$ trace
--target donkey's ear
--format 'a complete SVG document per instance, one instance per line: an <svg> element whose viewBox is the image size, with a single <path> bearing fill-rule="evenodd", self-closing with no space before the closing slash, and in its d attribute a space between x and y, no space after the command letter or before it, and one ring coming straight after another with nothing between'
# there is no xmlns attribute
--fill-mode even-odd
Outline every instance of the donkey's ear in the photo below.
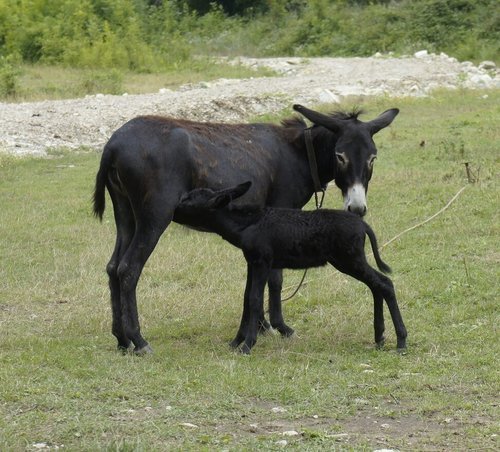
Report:
<svg viewBox="0 0 500 452"><path fill-rule="evenodd" d="M395 108L384 111L380 116L373 120L366 123L369 126L370 132L373 135L382 129L390 125L399 112L399 109Z"/></svg>
<svg viewBox="0 0 500 452"><path fill-rule="evenodd" d="M218 191L212 199L210 203L209 207L214 208L220 208L224 207L232 201L240 197L246 193L249 189L252 184L250 180L234 187Z"/></svg>
<svg viewBox="0 0 500 452"><path fill-rule="evenodd" d="M301 105L296 104L292 106L294 110L301 114L315 124L321 126L323 126L335 132L341 132L343 124L342 121L332 117L309 109Z"/></svg>

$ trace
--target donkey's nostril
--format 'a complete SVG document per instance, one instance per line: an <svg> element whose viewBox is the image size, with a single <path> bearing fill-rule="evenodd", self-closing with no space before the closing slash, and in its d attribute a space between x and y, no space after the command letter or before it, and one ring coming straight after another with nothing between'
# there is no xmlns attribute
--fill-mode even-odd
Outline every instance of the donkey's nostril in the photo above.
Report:
<svg viewBox="0 0 500 452"><path fill-rule="evenodd" d="M367 207L365 206L356 206L348 205L347 208L348 211L356 214L360 216L365 216L367 212Z"/></svg>

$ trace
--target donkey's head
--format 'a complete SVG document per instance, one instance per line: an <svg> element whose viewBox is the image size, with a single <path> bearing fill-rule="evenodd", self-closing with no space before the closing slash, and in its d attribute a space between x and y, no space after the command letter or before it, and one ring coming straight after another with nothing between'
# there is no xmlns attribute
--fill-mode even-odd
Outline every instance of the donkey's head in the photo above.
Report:
<svg viewBox="0 0 500 452"><path fill-rule="evenodd" d="M376 133L390 124L399 112L398 108L387 110L374 120L367 122L357 120L358 113L350 115L336 115L330 116L309 109L300 105L293 105L294 109L318 126L322 126L334 133L336 138L335 149L333 149L335 156L334 162L335 168L335 183L341 189L344 199L344 208L357 214L363 216L367 210L366 195L372 174L374 162L377 154L377 150L372 137Z"/></svg>

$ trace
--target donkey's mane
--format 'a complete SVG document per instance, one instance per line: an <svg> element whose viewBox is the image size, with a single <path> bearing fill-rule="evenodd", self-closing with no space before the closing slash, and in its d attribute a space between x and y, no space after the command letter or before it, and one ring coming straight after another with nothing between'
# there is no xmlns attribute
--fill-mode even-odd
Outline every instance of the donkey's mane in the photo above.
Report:
<svg viewBox="0 0 500 452"><path fill-rule="evenodd" d="M344 120L357 119L359 115L363 114L364 112L361 108L355 107L352 110L348 111L343 111L341 110L330 113L330 115L332 118Z"/></svg>

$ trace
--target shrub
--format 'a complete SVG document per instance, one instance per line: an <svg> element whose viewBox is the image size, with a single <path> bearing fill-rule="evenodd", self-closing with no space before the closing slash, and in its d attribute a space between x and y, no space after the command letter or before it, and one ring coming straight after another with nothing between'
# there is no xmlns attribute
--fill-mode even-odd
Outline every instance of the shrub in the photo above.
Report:
<svg viewBox="0 0 500 452"><path fill-rule="evenodd" d="M261 0L253 2L247 0L206 2L190 0L33 0L32 1L0 2L0 55L19 54L24 61L94 68L116 68L142 72L174 69L200 55L229 55L276 56L283 55L312 56L364 56L379 51L385 52L408 53L422 47L435 52L443 51L460 57L490 59L498 58L500 37L499 14L496 0L342 0Z"/></svg>
<svg viewBox="0 0 500 452"><path fill-rule="evenodd" d="M0 57L0 97L12 97L16 95L18 91L19 87L19 76L21 75L21 71L19 65L19 57L12 55L7 56L9 57Z"/></svg>
<svg viewBox="0 0 500 452"><path fill-rule="evenodd" d="M86 76L82 84L83 91L90 94L102 93L105 94L119 94L123 93L123 75L119 70L115 69L104 71L92 71Z"/></svg>

